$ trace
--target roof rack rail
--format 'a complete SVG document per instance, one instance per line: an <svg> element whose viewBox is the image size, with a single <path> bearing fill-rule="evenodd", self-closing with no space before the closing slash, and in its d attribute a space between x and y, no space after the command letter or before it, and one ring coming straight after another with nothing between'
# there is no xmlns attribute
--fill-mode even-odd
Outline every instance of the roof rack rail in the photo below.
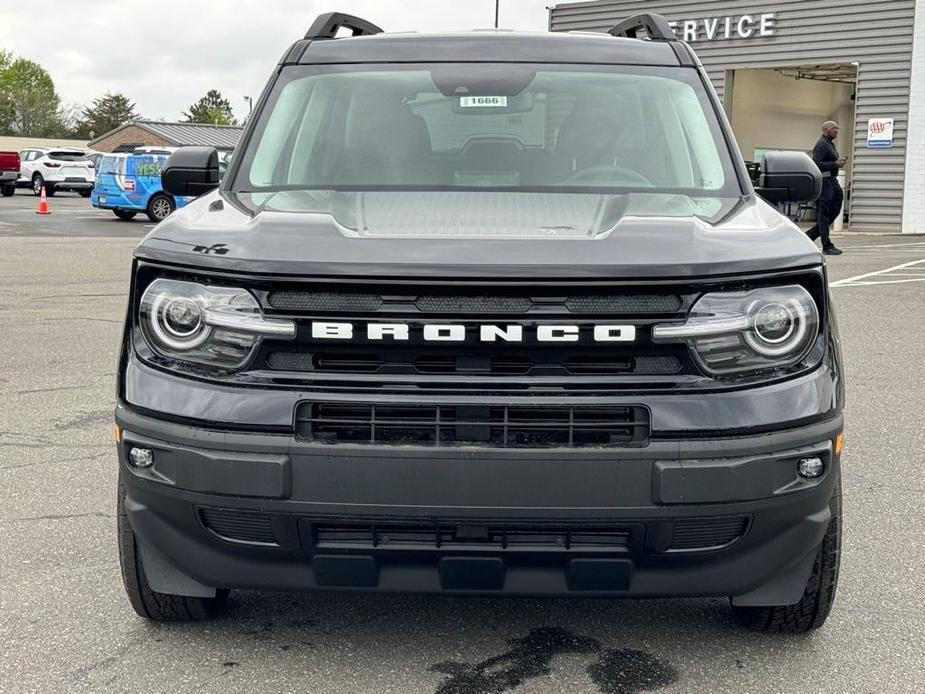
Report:
<svg viewBox="0 0 925 694"><path fill-rule="evenodd" d="M644 38L639 35L640 30L644 31L645 35L649 40L668 41L678 40L668 21L663 15L651 13L643 13L623 20L608 30L609 34L615 37L636 38Z"/></svg>
<svg viewBox="0 0 925 694"><path fill-rule="evenodd" d="M305 39L315 40L320 39L334 39L341 28L352 30L352 36L365 36L383 33L382 29L376 25L364 19L348 14L336 12L330 12L318 16L305 35Z"/></svg>

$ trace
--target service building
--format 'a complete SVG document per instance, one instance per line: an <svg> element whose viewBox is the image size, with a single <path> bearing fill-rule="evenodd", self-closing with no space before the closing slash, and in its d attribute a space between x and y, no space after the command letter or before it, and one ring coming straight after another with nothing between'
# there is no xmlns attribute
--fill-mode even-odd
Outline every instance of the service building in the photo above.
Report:
<svg viewBox="0 0 925 694"><path fill-rule="evenodd" d="M836 146L850 160L845 172L846 200L845 221L850 230L925 233L925 0L780 0L772 3L755 0L600 0L558 4L550 10L550 29L556 31L604 31L626 17L645 12L665 14L677 36L689 42L698 53L722 101L746 161L759 161L768 149L811 151L823 120L838 120L842 131Z"/></svg>

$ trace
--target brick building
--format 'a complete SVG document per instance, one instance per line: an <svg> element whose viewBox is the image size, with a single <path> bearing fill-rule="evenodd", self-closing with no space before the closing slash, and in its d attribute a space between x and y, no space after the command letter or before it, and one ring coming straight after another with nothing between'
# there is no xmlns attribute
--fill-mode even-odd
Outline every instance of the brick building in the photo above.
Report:
<svg viewBox="0 0 925 694"><path fill-rule="evenodd" d="M127 151L140 146L157 146L172 147L196 145L211 146L223 151L234 150L243 129L241 126L228 126L192 123L176 123L141 120L136 120L118 127L92 140L88 145L90 149L101 152Z"/></svg>

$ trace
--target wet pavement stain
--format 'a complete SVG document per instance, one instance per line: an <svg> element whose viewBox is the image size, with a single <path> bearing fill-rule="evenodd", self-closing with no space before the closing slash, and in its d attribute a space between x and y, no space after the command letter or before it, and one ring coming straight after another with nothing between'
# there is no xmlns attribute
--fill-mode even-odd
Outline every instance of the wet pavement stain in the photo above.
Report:
<svg viewBox="0 0 925 694"><path fill-rule="evenodd" d="M627 649L619 650L604 650L597 639L574 635L562 628L548 627L533 630L528 636L510 641L512 647L509 651L474 664L447 662L435 664L429 670L450 676L437 689L435 694L501 694L512 691L529 680L550 674L552 659L559 655L571 653L597 655L596 661L588 665L588 674L603 694L632 694L658 689L676 681L677 673L674 668L645 652Z"/></svg>
<svg viewBox="0 0 925 694"><path fill-rule="evenodd" d="M678 677L677 671L670 665L643 651L627 649L601 651L597 661L588 666L588 674L603 694L634 694L660 689L673 683Z"/></svg>

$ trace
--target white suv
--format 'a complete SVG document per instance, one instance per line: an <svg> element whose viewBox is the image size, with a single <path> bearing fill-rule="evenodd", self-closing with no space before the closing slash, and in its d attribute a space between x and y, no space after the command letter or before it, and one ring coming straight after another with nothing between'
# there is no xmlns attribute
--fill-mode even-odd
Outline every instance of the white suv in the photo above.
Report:
<svg viewBox="0 0 925 694"><path fill-rule="evenodd" d="M51 196L57 191L71 190L79 193L84 197L89 197L95 182L95 168L87 153L81 149L61 148L30 148L20 152L21 166L18 187L30 187L35 195L39 195L43 184L47 195Z"/></svg>

